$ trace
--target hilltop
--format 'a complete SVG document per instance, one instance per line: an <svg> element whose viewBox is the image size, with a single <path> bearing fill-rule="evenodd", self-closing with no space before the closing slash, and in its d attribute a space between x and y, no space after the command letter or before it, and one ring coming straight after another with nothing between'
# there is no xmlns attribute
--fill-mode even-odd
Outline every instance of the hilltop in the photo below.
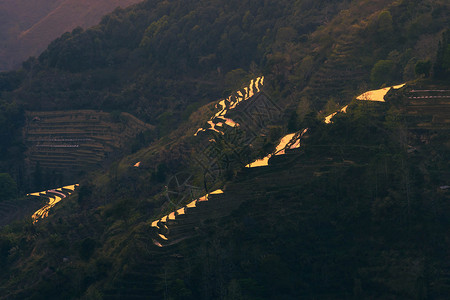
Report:
<svg viewBox="0 0 450 300"><path fill-rule="evenodd" d="M124 7L140 2L137 0L122 0L106 1L102 0L88 1L56 0L38 0L28 1L4 0L0 5L0 9L1 15L0 20L0 39L2 40L0 54L0 70L9 70L17 68L26 59L31 56L38 56L47 46L50 42L65 32L70 32L77 27L87 28L98 23L103 15L112 11L119 6Z"/></svg>

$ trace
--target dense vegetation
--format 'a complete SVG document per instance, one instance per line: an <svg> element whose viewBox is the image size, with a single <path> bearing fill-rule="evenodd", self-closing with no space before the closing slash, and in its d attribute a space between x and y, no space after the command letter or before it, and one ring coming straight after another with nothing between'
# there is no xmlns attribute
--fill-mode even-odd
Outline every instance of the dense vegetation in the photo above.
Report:
<svg viewBox="0 0 450 300"><path fill-rule="evenodd" d="M0 74L1 100L20 110L42 110L90 108L111 111L127 111L147 122L157 125L160 138L174 129L199 107L212 100L228 94L249 78L263 74L270 78L270 95L284 107L297 108L300 119L310 111L332 110L360 91L425 76L448 77L448 37L443 37L442 32L448 25L448 4L444 1L379 1L368 3L364 1L265 1L263 5L251 2L195 1L146 1L127 9L118 9L103 18L100 24L86 30L78 28L52 42L39 57L28 59L20 70ZM21 116L5 114L5 120L9 122L6 134L19 131ZM20 140L8 138L2 144L5 148L14 147L11 152L20 154ZM19 182L24 181L16 171L4 167L1 171L10 173ZM15 165L20 165L20 160L15 160ZM11 162L10 157L4 159Z"/></svg>
<svg viewBox="0 0 450 300"><path fill-rule="evenodd" d="M401 102L393 101L384 106L352 103L348 114L335 117L333 125L325 126L320 119L348 102L362 90L418 79L418 85L434 84L443 90L448 87L450 60L447 1L266 1L259 3L248 1L154 1L148 0L128 9L119 9L104 17L99 25L86 30L76 29L52 42L43 54L25 61L21 70L0 74L2 113L0 135L5 138L1 150L6 155L0 172L16 173L10 166L21 157L19 133L24 109L35 110L86 108L129 112L156 126L158 134L152 143L144 137L137 138L134 154L112 164L109 169L82 178L79 193L55 208L49 219L32 226L29 220L3 227L0 236L0 294L7 299L76 298L89 299L138 297L176 299L283 299L401 298L438 299L448 296L450 268L447 262L448 192L438 187L448 183L448 139L439 132L409 132L405 126ZM149 222L171 209L163 192L171 175L180 171L192 172L200 185L207 180L191 159L204 138L195 139L192 133L210 117L213 110L210 101L225 96L251 78L262 74L268 79L264 90L283 111L266 132L249 146L241 145L240 132L230 141L217 135L217 148L225 171L215 184L233 189L245 199L240 209L227 218L211 221L199 230L200 237L160 250L152 243ZM265 173L240 173L241 164L268 153L282 133L307 128L312 132L305 141L303 153ZM408 146L421 148L419 152L408 153ZM428 138L428 144L419 143L422 135ZM141 168L132 167L136 161L141 161ZM271 185L272 181L286 185L281 187Z"/></svg>
<svg viewBox="0 0 450 300"><path fill-rule="evenodd" d="M159 299L164 297L174 299L275 299L320 298L331 299L354 298L439 299L448 294L450 286L446 280L450 274L448 262L446 233L448 228L449 192L438 187L448 182L449 152L445 131L408 130L398 100L403 95L393 94L388 104L352 103L347 114L340 114L328 125L308 117L301 125L311 128L309 136L303 140L302 152L292 155L264 171L241 173L227 184L228 193L247 200L231 216L205 223L198 236L164 249L154 246L149 224L165 201L157 193L162 190L161 181L167 171L118 167L109 174L109 183L105 185L98 181L93 184L84 183L77 196L66 201L54 212L55 216L35 226L24 222L2 228L2 261L6 273L2 274L3 290L12 299L26 298L35 299L58 297L93 299L120 297ZM181 151L180 144L171 149ZM175 156L167 164L176 162Z"/></svg>
<svg viewBox="0 0 450 300"><path fill-rule="evenodd" d="M20 66L23 60L27 59L30 55L38 55L45 49L50 42L66 31L70 31L77 26L89 27L98 23L103 15L112 11L118 6L124 7L141 1L138 0L95 0L91 1L67 0L3 0L0 4L0 70L11 70Z"/></svg>

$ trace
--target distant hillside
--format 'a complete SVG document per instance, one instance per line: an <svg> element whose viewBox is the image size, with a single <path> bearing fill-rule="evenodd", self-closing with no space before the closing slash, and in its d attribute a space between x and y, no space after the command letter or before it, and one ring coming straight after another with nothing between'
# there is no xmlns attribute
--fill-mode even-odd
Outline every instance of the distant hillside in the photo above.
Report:
<svg viewBox="0 0 450 300"><path fill-rule="evenodd" d="M217 191L161 218L173 209L175 198L163 195L163 185L169 182L169 162L161 159L163 151L180 166L183 160L175 160L185 152L186 143L162 139L143 151L123 160L124 168L117 167L84 181L74 196L66 199L49 211L49 216L32 226L31 220L0 228L0 265L5 271L0 274L0 299L142 299L445 299L450 290L450 268L448 253L449 176L448 111L450 103L448 85L429 81L419 81L389 92L384 98L386 102L352 100L346 113L337 114L329 124L311 119L301 125L311 128L301 139L299 149L286 150L285 155L273 156L266 167L244 168L223 186L223 192ZM156 169L145 156L159 157ZM200 136L190 138L193 145L200 146ZM0 206L14 212L12 203L7 202ZM143 160L138 167L132 165L138 158ZM218 142L222 135L217 133L214 139Z"/></svg>
<svg viewBox="0 0 450 300"><path fill-rule="evenodd" d="M110 12L115 8L119 6L124 7L141 1L139 0L94 0L90 1L84 0L80 1L70 0L3 0L0 4L0 70L5 70L17 68L21 62L30 56L36 56L40 54L51 41L67 31L72 31L75 27L80 26L86 28L99 22L101 17L105 14Z"/></svg>
<svg viewBox="0 0 450 300"><path fill-rule="evenodd" d="M311 113L328 114L345 105L355 95L370 88L378 88L386 84L397 84L422 77L447 79L450 73L449 54L449 34L443 34L449 27L449 1L388 0L370 1L267 1L262 4L238 1L213 0L204 2L147 0L124 9L117 9L102 18L99 24L85 30L80 28L64 34L49 44L39 57L27 59L20 70L0 73L0 105L5 108L0 113L4 115L0 135L4 141L0 148L0 171L14 174L24 174L17 167L25 148L17 133L24 121L23 111L42 111L80 109L102 110L106 112L125 111L148 123L156 126L156 138L164 137L183 123L199 108L239 88L242 83L262 75L267 79L266 91L294 127ZM55 20L56 13L42 11L36 14L34 23L21 30L26 37L41 26L38 20ZM53 12L71 10L69 1L54 4Z"/></svg>
<svg viewBox="0 0 450 300"><path fill-rule="evenodd" d="M106 108L132 111L139 117L152 123L163 114L178 116L188 106L220 97L224 89L233 89L249 76L263 74L274 79L274 89L281 93L291 87L291 92L318 110L331 98L338 102L367 88L418 78L414 68L419 61L435 61L437 47L443 31L450 25L447 16L449 8L447 1L375 1L366 6L366 1L301 1L294 3L287 1L268 1L263 6L240 1L232 4L217 0L205 2L200 7L196 1L146 1L127 9L118 10L104 17L99 25L85 30L76 30L53 41L37 60L30 60L24 65L27 80L13 97L27 103L30 109L91 108ZM37 23L33 28L22 34L24 38L41 27ZM67 1L60 5L58 11L70 7ZM53 96L59 100L49 102Z"/></svg>
<svg viewBox="0 0 450 300"><path fill-rule="evenodd" d="M52 171L55 176L63 176L65 181L70 180L72 175L97 168L107 160L111 161L118 153L130 151L133 146L133 140L138 136L148 135L154 126L146 124L127 113L107 113L99 111L79 110L70 111L34 112L26 112L26 124L23 132L24 142L27 147L25 163L29 173L34 171L38 163L41 170L47 169ZM48 181L43 185L49 185ZM36 189L40 188L38 183Z"/></svg>
<svg viewBox="0 0 450 300"><path fill-rule="evenodd" d="M422 299L446 299L450 293L449 235L449 168L450 146L448 142L450 57L449 0L271 0L259 1L225 0L147 0L125 9L116 9L93 28L72 30L53 41L39 57L27 60L20 70L0 74L0 173L9 173L17 183L18 194L23 191L24 171L20 167L25 156L67 163L57 157L69 158L60 140L76 140L91 143L83 156L86 160L102 154L90 139L112 141L103 131L107 125L91 126L85 114L71 120L69 110L100 110L112 117L127 112L152 125L156 136L137 138L133 153L82 177L78 191L49 210L48 217L33 225L30 219L0 227L0 299ZM388 85L403 86L387 92L382 101L358 101L356 95ZM298 145L276 156L281 136L301 134ZM3 211L23 215L31 201L24 199L20 202L4 201ZM273 153L265 166L250 169L243 166ZM58 110L68 114L56 122L46 122ZM70 123L73 132L53 137L65 124ZM250 82L264 75L262 91ZM323 120L335 111L347 112L336 114L328 125ZM23 140L21 130L28 122L29 135Z"/></svg>

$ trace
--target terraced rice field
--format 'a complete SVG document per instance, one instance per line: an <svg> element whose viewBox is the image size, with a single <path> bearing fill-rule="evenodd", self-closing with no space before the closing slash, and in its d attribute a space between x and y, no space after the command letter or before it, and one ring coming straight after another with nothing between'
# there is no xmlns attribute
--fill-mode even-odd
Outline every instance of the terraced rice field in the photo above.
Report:
<svg viewBox="0 0 450 300"><path fill-rule="evenodd" d="M48 203L44 206L38 210L32 215L33 223L37 222L41 219L48 217L50 210L59 202L68 196L72 194L79 185L75 184L76 185L72 185L61 187L63 188L52 189L40 192L31 193L26 196L44 199L48 199Z"/></svg>
<svg viewBox="0 0 450 300"><path fill-rule="evenodd" d="M235 109L237 105L253 97L257 93L261 91L264 84L264 76L255 79L251 80L249 86L245 87L241 90L236 91L236 93L230 96L226 99L221 100L215 107L220 110L206 122L210 126L206 128L199 128L195 134L194 133L195 137L199 132L204 132L210 130L219 133L223 134L223 129L224 125L235 127L239 126L239 123L237 123L231 119L226 117L227 113Z"/></svg>
<svg viewBox="0 0 450 300"><path fill-rule="evenodd" d="M75 110L73 111L26 112L26 123L23 134L28 150L26 154L29 167L33 168L38 162L42 168L63 171L68 173L94 168L98 166L113 153L125 148L130 140L140 132L153 129L153 126L149 125L126 113L122 113L119 120L115 120L110 113L88 110Z"/></svg>

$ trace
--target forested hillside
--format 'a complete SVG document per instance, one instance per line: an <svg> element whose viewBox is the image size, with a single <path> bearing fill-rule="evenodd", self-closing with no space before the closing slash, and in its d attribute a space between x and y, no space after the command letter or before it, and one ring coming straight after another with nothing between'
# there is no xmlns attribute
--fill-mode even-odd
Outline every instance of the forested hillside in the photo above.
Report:
<svg viewBox="0 0 450 300"><path fill-rule="evenodd" d="M137 113L142 118L153 123L164 113L178 116L187 106L214 99L226 90L236 88L246 74L262 74L275 76L275 89L282 91L285 85L293 85L298 92L307 87L311 89L311 102L326 103L331 93L337 102L347 91L352 94L363 86L377 87L383 84L415 79L414 68L418 61L434 61L442 31L448 24L446 2L382 1L369 2L331 1L267 2L263 5L242 1L233 2L211 1L199 3L195 1L146 1L132 8L119 10L103 18L100 24L85 31L78 29L55 40L37 60L32 59L24 63L22 88L8 97L22 100L30 109L54 109L60 107L85 107L129 110Z"/></svg>
<svg viewBox="0 0 450 300"><path fill-rule="evenodd" d="M436 65L439 41L442 40L439 65L448 67L448 49L441 33L448 25L448 4L444 1L267 1L263 4L243 1L230 2L216 1L146 1L127 9L119 9L104 17L99 25L85 30L79 28L53 41L39 57L27 60L19 70L0 74L1 99L10 107L24 110L99 109L109 111L127 111L144 121L157 126L161 136L174 129L199 107L230 92L251 78L264 74L268 79L271 97L297 111L301 118L310 111L332 110L360 91L414 79L421 76L441 73L432 71ZM12 124L6 127L7 145L21 145L14 130L24 122L15 116ZM416 72L416 65L425 66L425 72ZM21 151L14 151L16 157Z"/></svg>
<svg viewBox="0 0 450 300"><path fill-rule="evenodd" d="M50 42L62 34L67 31L71 31L78 26L85 28L97 24L103 15L112 11L119 6L125 7L132 4L139 2L139 0L112 0L105 1L99 0L83 1L61 0L2 0L0 3L0 70L9 70L17 68L21 65L22 61L26 59L30 56L36 56L40 54Z"/></svg>
<svg viewBox="0 0 450 300"><path fill-rule="evenodd" d="M11 194L23 196L21 161L27 154L21 134L27 111L49 112L87 109L108 112L111 118L127 112L150 124L151 136L139 135L132 143L132 150L119 159L79 178L79 189L49 210L49 216L33 225L29 218L0 228L0 299L361 299L445 299L450 292L450 270L448 250L449 153L448 130L450 58L449 4L445 1L386 0L372 1L229 1L149 0L104 16L99 24L86 30L78 28L55 39L39 57L26 60L20 69L0 74L0 134L2 138L0 174L10 188L4 211L15 205ZM365 91L395 85L381 100L355 99ZM288 133L297 138L280 155L275 155L277 146ZM271 154L266 166L249 168L245 165ZM339 111L328 123L324 117ZM15 203L31 202L26 197Z"/></svg>

